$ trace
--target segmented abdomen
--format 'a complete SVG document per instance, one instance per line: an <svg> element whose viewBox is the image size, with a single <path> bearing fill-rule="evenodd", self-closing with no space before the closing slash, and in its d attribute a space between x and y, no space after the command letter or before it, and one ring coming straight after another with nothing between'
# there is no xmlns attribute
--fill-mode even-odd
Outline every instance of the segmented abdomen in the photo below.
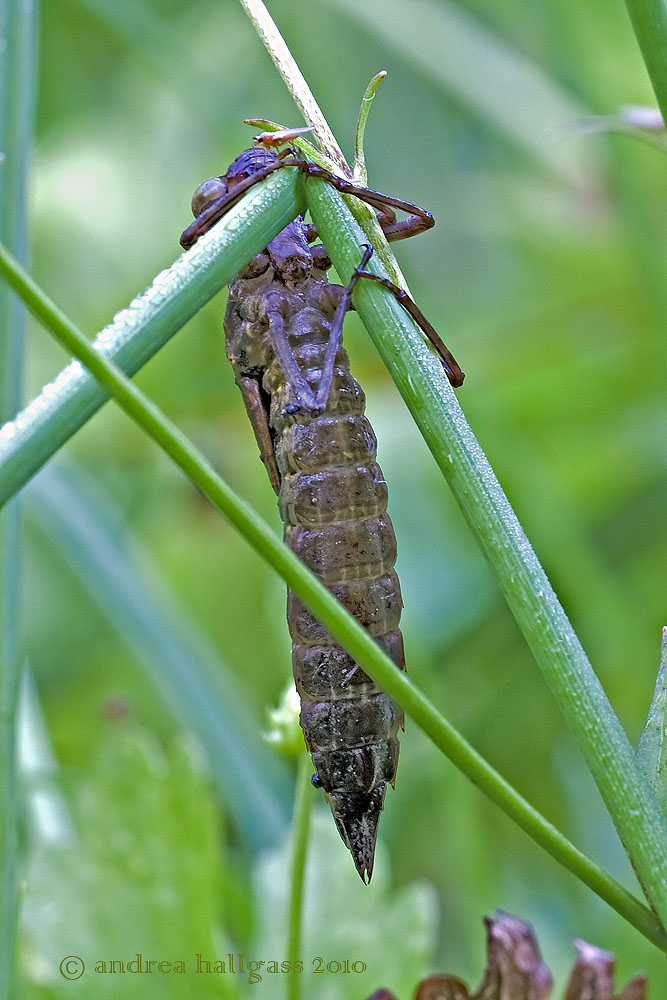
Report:
<svg viewBox="0 0 667 1000"><path fill-rule="evenodd" d="M279 435L276 454L281 475L280 509L285 525L285 540L402 669L404 665L402 637L398 627L402 604L399 583L393 568L396 556L395 534L386 510L388 489L376 459L376 438L365 415L363 394L347 371L344 378L354 384L356 406L339 413L330 403L327 410L307 423L290 424ZM361 874L371 874L378 819L387 782L394 783L398 756L397 730L402 718L399 709L354 662L292 592L288 598L288 622L293 642L293 668L296 685L302 701L301 723L319 780L327 793L335 820ZM338 369L339 384L344 372Z"/></svg>
<svg viewBox="0 0 667 1000"><path fill-rule="evenodd" d="M338 350L332 388L324 411L290 406L296 396L270 345L270 323L262 369L262 389L270 398L270 424L280 480L279 507L285 525L284 540L376 640L400 669L404 669L403 641L398 627L402 604L399 584L394 568L397 542L387 510L387 487L376 458L376 437L364 413L364 394L350 372L346 351ZM371 875L378 821L388 783L394 784L398 757L397 731L403 719L400 709L371 680L291 591L288 596L288 622L293 643L293 672L302 705L300 722L316 771L316 783L323 787L341 836L349 848L362 879ZM317 389L333 311L330 294L326 310L323 303L324 291L337 287L308 277L281 305L281 314L292 352L306 381ZM260 331L265 320L268 282L267 275L257 306L242 305L249 289L232 289L226 318L227 350L237 372L258 371Z"/></svg>

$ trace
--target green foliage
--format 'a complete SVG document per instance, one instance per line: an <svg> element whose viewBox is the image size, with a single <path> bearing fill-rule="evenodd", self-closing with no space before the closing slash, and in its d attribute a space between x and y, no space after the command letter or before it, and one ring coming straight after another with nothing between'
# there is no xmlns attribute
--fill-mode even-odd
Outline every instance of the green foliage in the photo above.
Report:
<svg viewBox="0 0 667 1000"><path fill-rule="evenodd" d="M377 854L371 893L361 881L340 850L338 836L326 810L317 810L312 818L304 887L304 925L301 953L303 964L303 997L315 996L320 1000L357 1000L370 994L380 987L390 988L400 997L408 997L432 961L438 915L437 900L431 887L425 883L407 885L398 889L392 888L389 859L385 848ZM285 955L284 915L289 897L290 845L262 858L254 877L255 897L258 903L255 952L263 957ZM356 962L363 962L367 969L358 971L336 971L336 961L343 965L346 958L351 968Z"/></svg>
<svg viewBox="0 0 667 1000"><path fill-rule="evenodd" d="M211 795L210 782L189 740L179 740L166 755L146 731L117 722L107 727L87 772L70 777L72 833L54 838L48 802L41 812L42 824L33 829L23 911L23 973L32 986L28 997L72 997L73 984L58 971L61 959L75 954L87 965L82 980L88 994L101 997L140 997L179 998L192 989L203 998L238 996L232 981L217 976L204 985L194 971L197 952L210 956L224 949L219 927L226 921L225 900L228 896L229 862L223 853L219 814ZM104 973L98 963L131 962L139 952L144 960L184 961L186 973ZM33 798L45 792L34 788Z"/></svg>
<svg viewBox="0 0 667 1000"><path fill-rule="evenodd" d="M664 269L667 236L663 157L624 138L568 134L577 115L615 115L620 105L654 100L622 6L557 0L529 6L475 0L459 8L435 1L418 5L322 3L312 10L280 0L270 7L336 131L351 144L358 98L371 74L384 66L390 74L377 95L365 139L370 185L426 204L439 222L432 233L397 249L414 295L468 372L460 398L624 723L635 738L642 728L655 672L655 645L664 609L666 467ZM43 4L33 235L35 275L87 331L97 330L176 256L191 192L204 177L219 172L249 141L240 119L256 114L299 125L294 109L235 2L105 4ZM378 437L399 544L408 670L490 760L580 844L631 887L631 874L558 716L474 543L433 468L430 457L352 316L346 334ZM396 885L427 879L437 891L440 911L436 965L472 979L477 976L482 914L501 906L529 919L561 949L561 970L572 964L565 941L576 933L617 952L620 980L643 966L660 995L665 961L529 844L408 725L395 792L388 797L383 833ZM167 578L183 607L223 652L242 687L258 734L266 705L275 702L290 672L282 586L118 414L108 407L68 446L146 544L157 577ZM180 726L139 673L135 657L43 534L31 534L25 573L24 647L36 669L50 732L65 772L98 782L90 761L92 721L110 696L126 696L147 728L168 740ZM275 506L220 347L221 300L210 304L138 379L277 528ZM63 358L36 329L31 336L26 400L62 367ZM54 863L39 947L56 958L55 925L74 917ZM343 847L334 837L323 855L314 840L310 855L354 883ZM203 944L213 926L249 930L250 914L221 912L197 924ZM383 919L382 854L366 896L370 923ZM201 893L201 912L210 913L213 887L200 876L175 925L182 927ZM145 908L149 874L134 866L122 891ZM182 830L161 811L168 853L185 864ZM478 78L501 52L514 72L510 80L498 71L480 92ZM146 13L140 30L109 25L108 16L122 10ZM102 855L107 843L104 800L90 797ZM92 893L77 896L84 933L100 903ZM316 915L310 925L318 952L329 942L333 927ZM250 860L240 851L230 892L237 901ZM75 984L42 986L46 996L72 996ZM373 944L377 969L390 951L378 935ZM161 956L177 933L161 922ZM147 828L134 810L132 839Z"/></svg>
<svg viewBox="0 0 667 1000"><path fill-rule="evenodd" d="M286 954L285 915L289 899L291 842L260 859L252 883L242 890L224 841L210 780L191 741L179 739L166 754L149 733L126 721L112 718L103 729L88 772L69 775L67 813L56 790L43 781L33 782L27 804L41 818L33 826L23 911L23 943L21 961L27 1000L70 997L76 986L60 974L59 965L67 955L82 958L87 968L80 980L91 997L128 997L180 998L187 994L206 1000L251 996L257 983L282 990L287 974L267 971L268 962L283 962ZM424 884L391 890L388 858L383 850L374 895L369 895L342 853L327 810L314 816L305 883L305 932L299 954L305 995L353 1000L384 982L406 994L428 967L435 940L437 905L433 890ZM325 969L328 963L346 959L368 966L353 973ZM149 960L170 961L171 969L149 971ZM240 954L247 964L264 959L265 965L240 971ZM323 864L321 859L339 854L337 864ZM215 962L226 962L226 972L215 972ZM318 972L317 956L324 958L324 971ZM324 943L320 928L331 928ZM237 956L233 973L228 955Z"/></svg>

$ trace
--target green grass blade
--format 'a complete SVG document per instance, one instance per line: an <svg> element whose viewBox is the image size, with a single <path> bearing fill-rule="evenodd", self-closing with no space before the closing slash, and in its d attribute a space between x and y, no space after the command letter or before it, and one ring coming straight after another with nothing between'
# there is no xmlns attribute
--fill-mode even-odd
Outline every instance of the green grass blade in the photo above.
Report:
<svg viewBox="0 0 667 1000"><path fill-rule="evenodd" d="M163 346L178 330L303 208L299 195L298 179L291 170L281 170L265 184L251 190L245 199L191 249L155 279L154 283L97 336L95 344L126 373L133 374ZM109 394L77 361L67 368L11 423L0 429L0 506L22 486L109 398Z"/></svg>
<svg viewBox="0 0 667 1000"><path fill-rule="evenodd" d="M213 778L220 789L222 800L254 850L279 843L288 825L291 784L285 769L260 736L262 721L249 718L241 693L228 666L164 582L136 538L129 537L128 525L119 522L120 514L80 472L69 464L65 470L52 464L35 479L25 494L28 511L113 625L134 652L152 682L170 704L175 716L194 732L206 752Z"/></svg>
<svg viewBox="0 0 667 1000"><path fill-rule="evenodd" d="M571 728L602 795L622 841L657 912L667 925L667 827L654 795L642 775L629 742L535 554L444 377L440 365L396 300L372 282L360 282L355 290L354 303L496 575L510 607ZM340 276L346 281L359 263L364 236L338 194L329 186L320 181L309 183L306 194L310 212ZM369 267L383 274L381 265L371 260Z"/></svg>
<svg viewBox="0 0 667 1000"><path fill-rule="evenodd" d="M16 753L16 722L21 654L19 633L20 623L19 510L15 502L0 513L0 894L3 903L0 921L0 999L12 995L18 904L18 823L20 811ZM0 240L8 243L20 261L27 260L27 218L26 197L29 155L31 146L34 114L37 23L37 5L29 0L6 0L0 7L0 176ZM0 424L14 413L20 402L25 309L4 285L0 290Z"/></svg>
<svg viewBox="0 0 667 1000"><path fill-rule="evenodd" d="M667 9L663 0L626 0L626 5L639 46L664 120L667 121Z"/></svg>
<svg viewBox="0 0 667 1000"><path fill-rule="evenodd" d="M667 816L667 719L666 715L667 697L667 626L662 630L661 658L655 688L645 727L637 751L637 758L644 774L655 790L663 811Z"/></svg>
<svg viewBox="0 0 667 1000"><path fill-rule="evenodd" d="M124 409L187 475L258 552L274 568L321 623L389 695L396 700L444 754L557 860L566 866L660 948L667 949L667 937L650 911L577 849L490 767L382 651L369 634L339 603L306 566L274 534L266 523L228 486L182 434L116 366L95 349L19 267L4 248L0 247L0 268L30 308L56 338L75 354ZM659 866L650 885L662 876ZM327 186L317 182L317 190Z"/></svg>
<svg viewBox="0 0 667 1000"><path fill-rule="evenodd" d="M291 878L288 927L287 940L287 958L290 967L286 987L287 1000L300 1000L303 995L303 976L294 971L302 952L302 938L304 911L304 889L312 797L312 786L311 779L312 767L309 755L302 752L300 756L293 819L293 856L290 868Z"/></svg>
<svg viewBox="0 0 667 1000"><path fill-rule="evenodd" d="M387 71L381 71L375 75L369 83L364 93L360 107L355 135L355 151L353 167L353 174L356 184L367 185L367 172L363 145L366 125L376 91L380 83L387 75Z"/></svg>
<svg viewBox="0 0 667 1000"><path fill-rule="evenodd" d="M37 845L52 844L56 849L76 843L76 833L68 801L61 785L62 777L42 708L34 676L28 665L22 673L17 721L18 737L18 766L24 793L25 808L24 823L33 851Z"/></svg>

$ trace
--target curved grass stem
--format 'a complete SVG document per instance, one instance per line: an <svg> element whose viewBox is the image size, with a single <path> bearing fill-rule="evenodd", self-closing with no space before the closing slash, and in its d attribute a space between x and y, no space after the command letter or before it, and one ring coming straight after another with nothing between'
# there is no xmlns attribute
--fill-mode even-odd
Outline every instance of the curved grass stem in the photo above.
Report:
<svg viewBox="0 0 667 1000"><path fill-rule="evenodd" d="M313 574L273 533L267 524L227 484L173 424L159 410L114 364L96 350L67 318L42 292L0 245L0 270L39 320L69 350L76 355L121 407L175 462L275 570L333 636L451 760L537 842L605 900L659 948L667 951L667 937L654 915L617 882L583 854L511 787L465 740L383 652L370 636Z"/></svg>

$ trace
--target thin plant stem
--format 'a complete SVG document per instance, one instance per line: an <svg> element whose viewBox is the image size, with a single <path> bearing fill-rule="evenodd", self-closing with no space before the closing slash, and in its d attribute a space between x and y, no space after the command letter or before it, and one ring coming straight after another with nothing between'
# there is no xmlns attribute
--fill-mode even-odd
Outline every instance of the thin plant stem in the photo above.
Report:
<svg viewBox="0 0 667 1000"><path fill-rule="evenodd" d="M16 727L21 659L20 648L20 523L18 500L0 511L0 897L2 904L0 919L0 1000L14 995L16 937L19 906L19 834L20 797L17 770L17 731ZM0 163L0 240L6 240L21 261L27 260L27 181L35 102L35 76L38 9L33 0L6 0L0 7L0 153L4 162ZM21 393L25 312L23 304L5 287L0 288L0 424L18 409Z"/></svg>
<svg viewBox="0 0 667 1000"><path fill-rule="evenodd" d="M350 170L341 149L296 62L262 0L239 0L248 15L303 116L306 122L315 128L317 137L323 150L345 176L350 176Z"/></svg>
<svg viewBox="0 0 667 1000"><path fill-rule="evenodd" d="M73 352L125 410L173 460L281 576L312 613L361 666L393 698L453 763L487 794L538 843L603 898L659 948L667 951L667 936L652 913L603 870L585 856L508 784L463 738L382 651L363 627L349 614L298 557L280 541L262 519L226 484L174 425L159 410L114 364L98 353L64 314L43 294L1 245L0 270L34 313L63 345Z"/></svg>
<svg viewBox="0 0 667 1000"><path fill-rule="evenodd" d="M308 753L301 753L297 776L293 824L293 849L291 871L291 884L287 946L287 957L289 964L286 995L288 1000L301 1000L302 994L303 976L295 971L297 962L301 953L303 917L304 889L312 796L312 786L311 779L312 765Z"/></svg>

